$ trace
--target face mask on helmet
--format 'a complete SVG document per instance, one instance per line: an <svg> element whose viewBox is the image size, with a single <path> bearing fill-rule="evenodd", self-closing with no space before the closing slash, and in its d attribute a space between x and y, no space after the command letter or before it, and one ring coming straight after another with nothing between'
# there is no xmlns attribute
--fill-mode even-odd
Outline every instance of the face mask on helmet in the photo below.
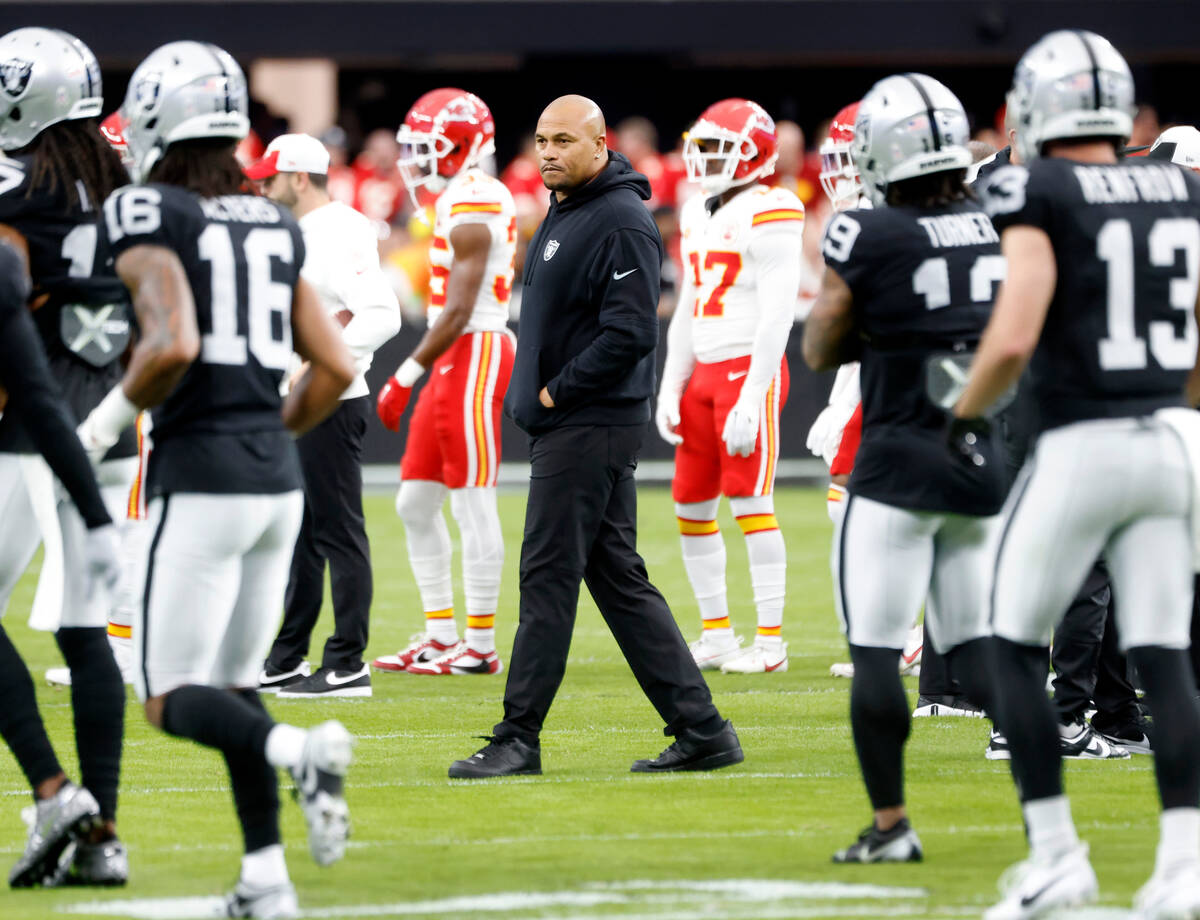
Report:
<svg viewBox="0 0 1200 920"><path fill-rule="evenodd" d="M705 125L694 129L686 135L683 156L689 180L698 183L705 193L711 195L720 194L732 187L745 181L735 182L735 173L742 162L753 159L757 152L752 141L738 137L715 126Z"/></svg>
<svg viewBox="0 0 1200 920"><path fill-rule="evenodd" d="M404 183L411 195L421 188L436 194L443 191L450 175L442 161L454 149L454 145L444 136L414 131L406 125L402 125L396 136L400 149L397 165Z"/></svg>
<svg viewBox="0 0 1200 920"><path fill-rule="evenodd" d="M850 143L838 144L827 141L821 147L822 168L820 175L820 181L823 189L830 200L835 210L845 210L856 206L862 194L862 182L851 156Z"/></svg>

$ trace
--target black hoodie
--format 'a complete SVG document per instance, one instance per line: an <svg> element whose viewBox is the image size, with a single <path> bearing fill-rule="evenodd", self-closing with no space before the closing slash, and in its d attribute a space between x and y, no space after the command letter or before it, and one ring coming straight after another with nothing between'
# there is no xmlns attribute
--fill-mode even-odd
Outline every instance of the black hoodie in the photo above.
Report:
<svg viewBox="0 0 1200 920"><path fill-rule="evenodd" d="M663 248L656 224L642 201L650 198L650 184L622 154L609 151L608 165L593 179L559 202L553 194L548 214L533 237L526 256L516 358L504 410L523 429L534 436L566 425L641 425L650 420L650 402L656 389L654 353L658 338L657 309ZM550 410L540 404L539 393L546 386L556 406Z"/></svg>

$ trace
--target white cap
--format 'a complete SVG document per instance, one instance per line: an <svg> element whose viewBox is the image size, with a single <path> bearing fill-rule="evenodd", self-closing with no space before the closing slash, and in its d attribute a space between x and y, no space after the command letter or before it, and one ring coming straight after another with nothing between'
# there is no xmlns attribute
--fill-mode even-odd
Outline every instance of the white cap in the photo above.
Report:
<svg viewBox="0 0 1200 920"><path fill-rule="evenodd" d="M1167 159L1177 164L1194 169L1200 169L1200 131L1191 126L1178 126L1166 129L1156 140L1146 156L1157 159Z"/></svg>
<svg viewBox="0 0 1200 920"><path fill-rule="evenodd" d="M245 175L252 180L262 180L281 172L300 172L327 175L330 162L330 155L322 143L314 137L306 134L285 134L276 138L270 143L261 159L245 169Z"/></svg>

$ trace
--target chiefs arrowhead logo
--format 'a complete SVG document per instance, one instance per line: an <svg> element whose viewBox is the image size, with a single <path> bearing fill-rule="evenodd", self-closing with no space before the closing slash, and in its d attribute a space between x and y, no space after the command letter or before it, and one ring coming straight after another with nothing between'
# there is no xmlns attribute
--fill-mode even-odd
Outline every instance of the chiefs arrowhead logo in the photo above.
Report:
<svg viewBox="0 0 1200 920"><path fill-rule="evenodd" d="M543 255L544 261L549 261L554 255L558 249L560 244L557 240L549 240L544 250Z"/></svg>
<svg viewBox="0 0 1200 920"><path fill-rule="evenodd" d="M30 79L33 62L17 58L11 58L0 65L0 84L7 95L11 98L16 99L23 95L28 85Z"/></svg>

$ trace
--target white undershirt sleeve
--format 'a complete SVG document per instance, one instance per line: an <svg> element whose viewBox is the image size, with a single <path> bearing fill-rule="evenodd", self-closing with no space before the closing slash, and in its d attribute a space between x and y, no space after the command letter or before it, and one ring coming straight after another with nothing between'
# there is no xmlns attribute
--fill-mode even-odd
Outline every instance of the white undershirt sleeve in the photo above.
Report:
<svg viewBox="0 0 1200 920"><path fill-rule="evenodd" d="M750 242L748 248L757 265L757 293L760 315L752 350L750 367L738 400L760 403L780 366L793 323L801 279L802 251L802 236L791 233L769 233L760 236Z"/></svg>

